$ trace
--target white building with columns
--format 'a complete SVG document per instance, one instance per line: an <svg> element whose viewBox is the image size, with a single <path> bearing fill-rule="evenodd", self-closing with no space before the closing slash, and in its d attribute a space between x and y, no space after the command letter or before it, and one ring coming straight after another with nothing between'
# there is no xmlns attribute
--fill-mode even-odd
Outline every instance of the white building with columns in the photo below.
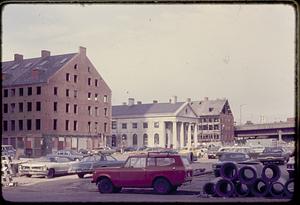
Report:
<svg viewBox="0 0 300 205"><path fill-rule="evenodd" d="M195 146L197 137L198 129L197 123L198 119L196 114L190 104L190 100L183 102L177 102L177 98L175 95L169 103L158 103L156 100L149 104L143 104L140 102L134 103L134 98L129 98L128 104L112 106L112 138L111 145L114 147L141 146L156 147L169 147L178 148Z"/></svg>

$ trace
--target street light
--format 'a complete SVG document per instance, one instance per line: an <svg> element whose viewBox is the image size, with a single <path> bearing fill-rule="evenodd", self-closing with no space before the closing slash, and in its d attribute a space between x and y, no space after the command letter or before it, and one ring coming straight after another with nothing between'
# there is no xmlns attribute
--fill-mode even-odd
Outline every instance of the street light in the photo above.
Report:
<svg viewBox="0 0 300 205"><path fill-rule="evenodd" d="M242 107L247 104L241 104L240 107L240 126L242 123Z"/></svg>

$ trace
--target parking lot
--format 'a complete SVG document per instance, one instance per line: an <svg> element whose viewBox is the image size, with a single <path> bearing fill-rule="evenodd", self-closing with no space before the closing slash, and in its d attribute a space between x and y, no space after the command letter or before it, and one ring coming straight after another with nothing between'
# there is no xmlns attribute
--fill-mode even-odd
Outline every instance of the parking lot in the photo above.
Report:
<svg viewBox="0 0 300 205"><path fill-rule="evenodd" d="M202 188L205 183L215 178L211 172L212 171L211 166L216 160L212 159L202 159L192 164L194 170L205 169L205 172L198 172L198 176L195 176L190 184L179 187L177 192L169 195L156 195L152 189L141 189L127 188L122 190L121 193L107 194L100 194L95 184L91 184L91 175L87 175L82 179L78 178L77 175L72 175L60 176L50 179L35 176L28 178L24 176L20 177L15 177L14 181L18 182L18 185L14 187L3 187L3 196L5 200L23 202L55 202L59 201L78 202L225 202L268 202L272 201L281 202L289 201L289 199L279 199L259 197L251 197L243 198L233 197L229 198L215 197L209 197L203 194ZM284 169L283 165L280 169Z"/></svg>

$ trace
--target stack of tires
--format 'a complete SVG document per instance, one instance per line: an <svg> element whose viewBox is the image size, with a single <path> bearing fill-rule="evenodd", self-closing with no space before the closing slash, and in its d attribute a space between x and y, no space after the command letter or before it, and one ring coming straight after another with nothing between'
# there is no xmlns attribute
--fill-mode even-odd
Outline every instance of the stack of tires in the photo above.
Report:
<svg viewBox="0 0 300 205"><path fill-rule="evenodd" d="M257 197L262 197L283 198L285 197L290 198L293 196L294 188L294 179L289 179L288 174L282 172L278 166L273 164L266 165L256 164L238 164L231 162L226 162L221 165L220 172L220 176L209 182L203 185L203 190L204 194L219 197L248 197L252 196Z"/></svg>

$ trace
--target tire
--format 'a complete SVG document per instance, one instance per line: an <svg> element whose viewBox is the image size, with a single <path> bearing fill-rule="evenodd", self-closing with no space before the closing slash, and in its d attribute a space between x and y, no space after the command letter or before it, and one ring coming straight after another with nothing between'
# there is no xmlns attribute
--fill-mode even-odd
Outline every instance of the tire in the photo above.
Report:
<svg viewBox="0 0 300 205"><path fill-rule="evenodd" d="M84 178L85 173L84 175L84 173L79 173L77 174L79 178Z"/></svg>
<svg viewBox="0 0 300 205"><path fill-rule="evenodd" d="M81 160L77 158L75 158L75 159L73 160L77 162Z"/></svg>
<svg viewBox="0 0 300 205"><path fill-rule="evenodd" d="M46 177L49 178L53 178L55 174L55 170L52 168L50 169L49 169Z"/></svg>
<svg viewBox="0 0 300 205"><path fill-rule="evenodd" d="M24 175L27 177L31 177L33 175L29 174Z"/></svg>
<svg viewBox="0 0 300 205"><path fill-rule="evenodd" d="M164 178L159 178L155 180L153 184L153 187L156 193L161 194L168 194L171 190L171 186L169 182Z"/></svg>
<svg viewBox="0 0 300 205"><path fill-rule="evenodd" d="M106 178L103 179L102 179L98 182L97 186L100 193L113 193L114 189L114 187L110 179Z"/></svg>
<svg viewBox="0 0 300 205"><path fill-rule="evenodd" d="M117 193L121 192L122 188L123 187L114 187L114 188L113 192L116 193Z"/></svg>

